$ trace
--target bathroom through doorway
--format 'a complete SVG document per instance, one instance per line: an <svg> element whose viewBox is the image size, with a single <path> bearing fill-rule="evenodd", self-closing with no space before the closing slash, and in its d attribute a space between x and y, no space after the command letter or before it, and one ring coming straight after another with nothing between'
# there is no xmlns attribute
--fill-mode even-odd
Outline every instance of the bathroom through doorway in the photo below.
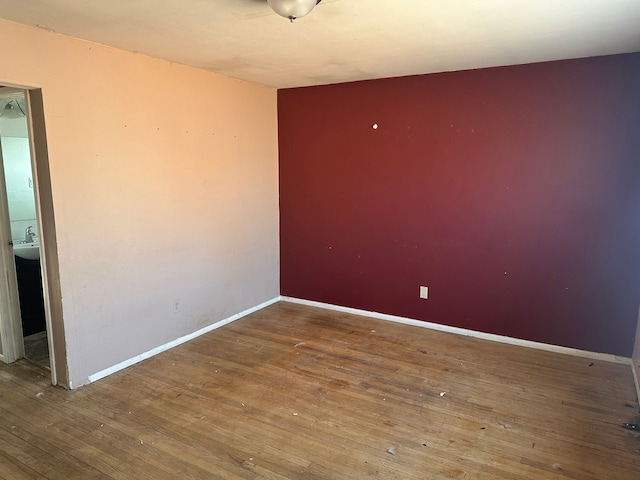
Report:
<svg viewBox="0 0 640 480"><path fill-rule="evenodd" d="M67 385L66 354L62 331L62 314L57 257L57 250L42 99L41 90L0 85L0 232L0 267L5 272L0 277L0 360L8 364L23 359L49 370L53 384Z"/></svg>

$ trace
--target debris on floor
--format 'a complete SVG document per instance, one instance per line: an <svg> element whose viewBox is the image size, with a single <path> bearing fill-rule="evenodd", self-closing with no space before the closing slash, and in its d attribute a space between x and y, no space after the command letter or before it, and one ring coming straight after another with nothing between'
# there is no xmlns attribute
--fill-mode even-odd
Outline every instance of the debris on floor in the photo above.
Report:
<svg viewBox="0 0 640 480"><path fill-rule="evenodd" d="M392 446L388 448L387 452L393 455L397 455L396 454L397 447L396 446Z"/></svg>
<svg viewBox="0 0 640 480"><path fill-rule="evenodd" d="M305 344L305 342L300 342L296 344L295 343L294 348L298 348L304 346Z"/></svg>
<svg viewBox="0 0 640 480"><path fill-rule="evenodd" d="M628 430L640 433L640 416L636 416L636 417L632 419L628 422L623 424L622 427Z"/></svg>

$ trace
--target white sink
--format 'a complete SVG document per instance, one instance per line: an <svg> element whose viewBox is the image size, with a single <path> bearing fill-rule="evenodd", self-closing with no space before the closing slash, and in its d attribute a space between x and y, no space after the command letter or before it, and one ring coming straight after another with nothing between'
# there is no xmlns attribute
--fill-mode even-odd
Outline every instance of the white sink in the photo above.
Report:
<svg viewBox="0 0 640 480"><path fill-rule="evenodd" d="M14 255L19 257L23 259L36 260L40 258L39 242L25 243L27 242L16 242L13 246Z"/></svg>

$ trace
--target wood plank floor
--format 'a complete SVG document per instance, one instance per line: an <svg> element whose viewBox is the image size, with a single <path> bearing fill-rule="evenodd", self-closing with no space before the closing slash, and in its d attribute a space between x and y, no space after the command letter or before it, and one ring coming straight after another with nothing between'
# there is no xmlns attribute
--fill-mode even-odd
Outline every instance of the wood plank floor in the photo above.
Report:
<svg viewBox="0 0 640 480"><path fill-rule="evenodd" d="M351 479L371 477L385 479L574 479L589 480L640 479L640 434L621 427L638 419L638 408L630 367L501 344L281 302L100 381L71 392L49 386L49 373L25 362L0 366L0 479L36 479Z"/></svg>

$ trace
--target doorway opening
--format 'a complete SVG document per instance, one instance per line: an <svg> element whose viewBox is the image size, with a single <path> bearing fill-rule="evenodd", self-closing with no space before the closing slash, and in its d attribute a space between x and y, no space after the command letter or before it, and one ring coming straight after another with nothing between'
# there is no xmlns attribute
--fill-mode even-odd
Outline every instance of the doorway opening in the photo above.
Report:
<svg viewBox="0 0 640 480"><path fill-rule="evenodd" d="M0 144L10 226L12 247L14 255L22 334L24 343L24 358L46 369L50 369L50 361L45 316L41 269L38 226L31 158L26 101L24 90L3 87L0 91Z"/></svg>
<svg viewBox="0 0 640 480"><path fill-rule="evenodd" d="M41 90L0 85L0 360L8 364L23 358L50 370L53 385L69 386L62 316L62 305L59 278L56 235Z"/></svg>

